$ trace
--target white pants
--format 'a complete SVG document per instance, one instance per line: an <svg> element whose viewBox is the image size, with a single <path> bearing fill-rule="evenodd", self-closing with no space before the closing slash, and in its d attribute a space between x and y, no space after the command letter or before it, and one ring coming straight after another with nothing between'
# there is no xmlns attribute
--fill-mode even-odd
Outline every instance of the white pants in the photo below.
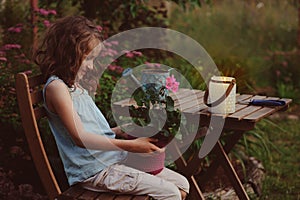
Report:
<svg viewBox="0 0 300 200"><path fill-rule="evenodd" d="M167 168L164 168L160 173L156 175L152 175L121 164L114 164L101 171L101 172L83 182L82 185L84 188L95 191L103 191L126 194L143 195L148 195L158 200L181 200L181 194L179 190L180 189L188 193L189 191L189 184L186 178L178 173Z"/></svg>

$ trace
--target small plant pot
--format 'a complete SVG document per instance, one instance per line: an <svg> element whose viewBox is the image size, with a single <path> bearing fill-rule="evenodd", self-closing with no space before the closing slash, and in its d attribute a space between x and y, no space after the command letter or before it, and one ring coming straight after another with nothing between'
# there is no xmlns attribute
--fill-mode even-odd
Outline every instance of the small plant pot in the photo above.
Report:
<svg viewBox="0 0 300 200"><path fill-rule="evenodd" d="M162 148L166 146L169 142L171 142L174 137L175 136L169 135L171 136L166 136L161 132L159 132L159 133L151 137L159 140L156 143L155 141L155 145L159 147L160 148Z"/></svg>

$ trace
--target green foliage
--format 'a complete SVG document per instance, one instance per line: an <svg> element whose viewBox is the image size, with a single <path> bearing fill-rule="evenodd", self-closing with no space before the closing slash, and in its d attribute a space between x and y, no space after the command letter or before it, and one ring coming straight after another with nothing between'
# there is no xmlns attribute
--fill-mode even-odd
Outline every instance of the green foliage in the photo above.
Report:
<svg viewBox="0 0 300 200"><path fill-rule="evenodd" d="M97 92L95 98L95 103L104 114L106 118L111 126L115 126L116 125L113 118L111 110L111 96L117 80L110 72L106 71L105 71L100 79L99 83L99 87L97 90Z"/></svg>
<svg viewBox="0 0 300 200"><path fill-rule="evenodd" d="M132 95L138 106L130 106L129 109L130 115L134 123L140 126L161 127L163 128L153 137L159 139L157 145L161 147L166 145L169 141L173 139L178 132L181 120L181 112L177 109L174 108L174 100L169 96L165 94L166 90L165 86L157 87L157 84L153 83L149 83L137 89ZM160 124L163 122L165 124ZM166 119L163 117L166 116Z"/></svg>
<svg viewBox="0 0 300 200"><path fill-rule="evenodd" d="M281 97L291 98L295 100L295 101L299 103L298 98L299 100L299 91L300 85L299 78L300 70L297 66L300 61L300 53L296 51L285 52L283 51L276 51L272 52L269 52L269 56L267 58L268 64L272 69L272 71L270 71L270 81L273 82L273 86L276 90L278 95Z"/></svg>
<svg viewBox="0 0 300 200"><path fill-rule="evenodd" d="M91 0L85 0L81 1L81 8L83 8L84 15L91 19L95 19L99 24L105 27L104 33L106 38L107 37L117 33L134 28L146 26L150 26L165 27L167 26L166 22L167 12L164 6L164 3L162 3L158 6L152 6L146 1L142 1L130 0L125 2L121 0L109 0L105 1Z"/></svg>
<svg viewBox="0 0 300 200"><path fill-rule="evenodd" d="M223 1L212 2L212 6L204 5L201 7L185 12L175 6L171 12L170 23L170 28L177 30L188 35L200 43L212 57L222 73L229 76L236 76L240 92L245 92L248 86L256 88L270 86L276 89L276 83L274 84L276 70L281 69L283 78L285 78L284 71L292 74L290 83L284 82L282 83L291 85L295 88L299 87L299 82L296 77L299 72L297 65L299 56L298 54L290 55L296 47L296 38L298 25L297 20L297 7L290 1L277 1L265 0L261 2L232 0L230 3ZM280 58L275 58L271 55L277 55L285 52L289 55L284 56L288 66L284 68L278 62Z"/></svg>

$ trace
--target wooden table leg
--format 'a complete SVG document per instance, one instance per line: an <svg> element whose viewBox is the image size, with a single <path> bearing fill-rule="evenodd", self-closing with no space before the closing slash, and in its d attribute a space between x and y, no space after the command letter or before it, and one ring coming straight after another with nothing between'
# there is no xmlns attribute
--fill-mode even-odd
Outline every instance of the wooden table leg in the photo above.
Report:
<svg viewBox="0 0 300 200"><path fill-rule="evenodd" d="M217 158L212 162L208 168L200 173L200 175L201 185L205 185L212 175L216 173L217 170L220 165L220 162L218 162L219 160L217 155ZM243 134L243 131L237 131L232 134L233 135L228 136L227 140L225 140L225 144L224 149L225 153L227 154L231 151L235 144L239 141ZM215 151L215 148L212 150Z"/></svg>
<svg viewBox="0 0 300 200"><path fill-rule="evenodd" d="M222 146L222 144L218 141L216 146L216 151L217 153L223 168L228 177L232 184L236 193L241 200L249 200L249 198L238 176L229 159L225 151Z"/></svg>
<svg viewBox="0 0 300 200"><path fill-rule="evenodd" d="M205 200L205 199L196 180L192 174L191 176L187 177L185 178L187 178L189 182L191 187L190 192L189 196L188 194L188 199L195 200ZM178 145L174 144L172 150L172 152L180 156L175 162L176 165L179 171L183 171L187 166L187 163L185 159L184 159L180 150L177 146Z"/></svg>

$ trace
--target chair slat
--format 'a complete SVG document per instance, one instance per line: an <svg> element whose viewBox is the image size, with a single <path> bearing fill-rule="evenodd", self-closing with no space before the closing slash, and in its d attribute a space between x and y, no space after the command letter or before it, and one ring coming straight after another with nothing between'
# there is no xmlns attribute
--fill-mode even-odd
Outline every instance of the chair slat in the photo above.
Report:
<svg viewBox="0 0 300 200"><path fill-rule="evenodd" d="M37 120L38 120L46 116L46 112L44 108L45 107L36 107L38 108L34 108L34 112L36 119Z"/></svg>
<svg viewBox="0 0 300 200"><path fill-rule="evenodd" d="M102 194L98 196L95 200L105 200L103 199L108 200L114 200L114 199L116 195L115 195L111 193L100 193Z"/></svg>
<svg viewBox="0 0 300 200"><path fill-rule="evenodd" d="M150 200L150 197L148 196L136 196L131 199L133 200Z"/></svg>
<svg viewBox="0 0 300 200"><path fill-rule="evenodd" d="M99 196L100 193L95 191L86 190L77 198L87 200L93 200L98 196Z"/></svg>
<svg viewBox="0 0 300 200"><path fill-rule="evenodd" d="M42 84L44 81L43 75L38 75L36 76L30 77L29 76L28 81L30 88L33 88Z"/></svg>
<svg viewBox="0 0 300 200"><path fill-rule="evenodd" d="M61 193L59 186L56 180L49 162L42 140L40 134L37 122L37 117L43 116L42 111L35 111L40 114L35 115L35 112L33 108L30 93L30 88L28 79L26 73L19 73L16 77L16 85L17 99L21 116L23 128L28 142L31 154L40 177L43 184L50 199L54 199L57 195ZM32 78L32 82L36 82L37 79Z"/></svg>
<svg viewBox="0 0 300 200"><path fill-rule="evenodd" d="M59 199L63 199L65 197L71 197L75 199L79 199L77 198L80 197L85 191L80 185L76 185L69 188L69 189L64 192L59 197Z"/></svg>
<svg viewBox="0 0 300 200"><path fill-rule="evenodd" d="M42 103L43 102L43 98L42 91L40 90L36 90L38 91L31 92L30 97L31 95L32 104Z"/></svg>
<svg viewBox="0 0 300 200"><path fill-rule="evenodd" d="M132 200L132 196L130 195L119 195L115 197L114 200Z"/></svg>

